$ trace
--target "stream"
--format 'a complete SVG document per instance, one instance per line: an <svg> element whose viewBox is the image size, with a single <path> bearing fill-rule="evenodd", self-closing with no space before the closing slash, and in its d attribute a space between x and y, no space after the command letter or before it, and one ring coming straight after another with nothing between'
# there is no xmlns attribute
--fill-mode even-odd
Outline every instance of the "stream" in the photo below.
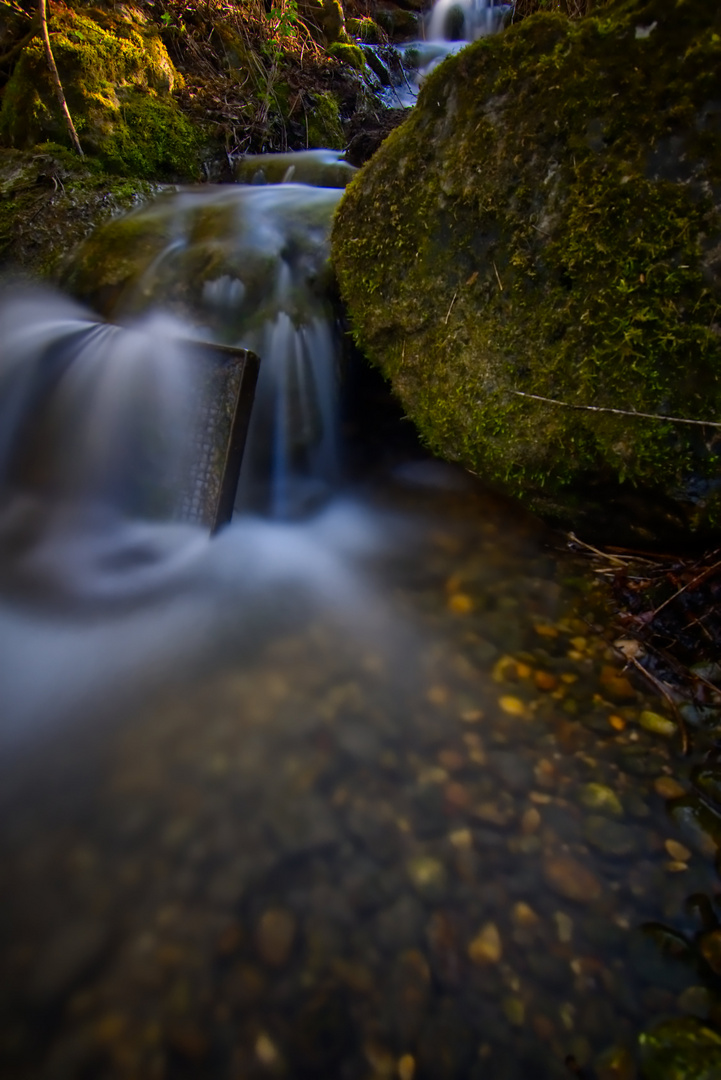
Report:
<svg viewBox="0 0 721 1080"><path fill-rule="evenodd" d="M631 1080L638 1075L638 1035L656 1021L718 1020L721 943L711 901L716 889L716 813L691 784L702 755L680 760L676 732L646 685L622 669L603 587L560 537L461 469L432 459L418 444L380 380L351 353L327 291L327 233L346 167L327 151L287 160L245 161L239 184L170 192L92 238L69 277L118 327L56 293L15 295L2 306L0 580L0 1054L3 1080L337 1078L345 1080L561 1080L571 1074ZM171 475L194 383L177 342L190 337L254 348L262 359L256 406L233 522L212 539L196 525L164 520L152 501ZM29 455L17 466L18 439Z"/></svg>

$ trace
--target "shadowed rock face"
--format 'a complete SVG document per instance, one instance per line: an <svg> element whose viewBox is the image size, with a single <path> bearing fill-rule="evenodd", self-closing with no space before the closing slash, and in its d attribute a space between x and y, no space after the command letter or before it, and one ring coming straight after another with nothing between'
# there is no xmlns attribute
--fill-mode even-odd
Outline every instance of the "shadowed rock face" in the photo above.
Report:
<svg viewBox="0 0 721 1080"><path fill-rule="evenodd" d="M721 528L721 432L718 428L645 419L580 406L720 422L721 412L721 14L701 1L637 0L574 23L556 15L537 15L446 60L427 80L415 111L389 138L349 188L336 216L333 240L334 262L358 343L390 379L408 413L433 449L504 485L546 516L607 535L633 534L638 541ZM521 395L540 395L562 405Z"/></svg>

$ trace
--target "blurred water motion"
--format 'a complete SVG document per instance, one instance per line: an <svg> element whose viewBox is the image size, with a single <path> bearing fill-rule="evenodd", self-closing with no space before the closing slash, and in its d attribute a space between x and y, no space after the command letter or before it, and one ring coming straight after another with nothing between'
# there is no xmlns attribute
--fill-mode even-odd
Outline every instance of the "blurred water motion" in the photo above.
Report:
<svg viewBox="0 0 721 1080"><path fill-rule="evenodd" d="M126 336L47 296L2 315L0 573L0 1061L3 1080L326 1080L564 1080L568 1054L585 1070L611 1061L619 1078L637 1075L637 1033L655 1018L718 1016L719 977L702 958L696 909L712 912L716 842L693 794L691 768L642 718L660 705L617 664L599 588L540 525L454 467L428 459L370 372L350 372L349 409L341 426L332 379L308 382L297 417L306 450L317 449L312 414L328 410L331 431L351 430L346 481L319 476L325 499L303 493L312 453L281 474L301 482L282 489L281 511L300 504L306 512L297 521L241 514L216 538L151 512L183 447L145 418L154 393L186 409L184 364L166 366L167 318L142 330L143 352L119 350L117 363L142 366L139 403L111 357L97 412L88 405L99 341L107 357ZM275 268L269 328L254 327L259 340L283 340L268 368L281 381L302 382L322 353L324 377L336 367L335 330L318 305L305 320L293 316L288 274L304 262L292 244ZM130 283L146 304L178 308L209 248L178 241ZM212 283L192 295L216 328L245 302L243 267L212 239ZM203 193L183 193L157 214L177 232L181 217L197 235ZM41 387L56 382L62 407L34 431L38 366ZM271 408L260 412L262 461L279 431ZM249 212L247 196L221 191L205 206ZM268 193L258 228L283 247ZM67 339L80 346L77 372L53 346ZM309 201L290 184L279 197L285 212ZM313 219L312 263L322 266L323 232ZM128 436L116 418L122 403L130 408ZM322 206L326 229L333 193Z"/></svg>

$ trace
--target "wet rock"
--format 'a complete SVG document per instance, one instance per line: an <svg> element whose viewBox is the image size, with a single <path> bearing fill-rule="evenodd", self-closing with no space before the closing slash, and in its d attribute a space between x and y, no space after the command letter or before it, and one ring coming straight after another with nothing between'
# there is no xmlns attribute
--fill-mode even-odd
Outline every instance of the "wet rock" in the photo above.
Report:
<svg viewBox="0 0 721 1080"><path fill-rule="evenodd" d="M296 933L296 919L292 912L282 908L271 908L264 912L258 924L256 932L256 945L260 956L264 963L271 967L283 967L287 962L291 953Z"/></svg>
<svg viewBox="0 0 721 1080"><path fill-rule="evenodd" d="M716 1080L721 1074L721 1035L694 1018L681 1018L661 1022L639 1037L641 1068L644 1080Z"/></svg>
<svg viewBox="0 0 721 1080"><path fill-rule="evenodd" d="M678 781L671 777L666 775L657 777L654 783L654 789L659 796L667 800L679 798L683 797L686 793L685 789Z"/></svg>
<svg viewBox="0 0 721 1080"><path fill-rule="evenodd" d="M419 900L405 892L389 907L379 913L376 920L376 937L380 944L390 951L396 952L412 947L418 943L426 916L422 905Z"/></svg>
<svg viewBox="0 0 721 1080"><path fill-rule="evenodd" d="M543 875L548 886L556 893L564 898L582 903L589 903L599 898L601 894L601 884L591 870L582 863L569 856L560 855L547 857L543 863Z"/></svg>
<svg viewBox="0 0 721 1080"><path fill-rule="evenodd" d="M459 1080L466 1076L474 1052L474 1040L471 1032L458 1014L455 1004L449 1001L441 1003L422 1034L418 1046L418 1071L420 1076L441 1080Z"/></svg>
<svg viewBox="0 0 721 1080"><path fill-rule="evenodd" d="M599 783L592 782L582 786L580 793L580 801L586 808L601 814L605 814L612 817L621 817L623 813L623 808L617 795L612 789Z"/></svg>
<svg viewBox="0 0 721 1080"><path fill-rule="evenodd" d="M669 813L691 847L701 855L713 858L721 841L721 816L713 811L696 796L687 796L668 803Z"/></svg>
<svg viewBox="0 0 721 1080"><path fill-rule="evenodd" d="M692 780L697 789L710 800L721 807L721 769L717 767L703 767L694 770L692 774Z"/></svg>
<svg viewBox="0 0 721 1080"><path fill-rule="evenodd" d="M686 863L691 858L692 852L682 844L673 839L667 839L664 844L665 849L672 860L681 863Z"/></svg>
<svg viewBox="0 0 721 1080"><path fill-rule="evenodd" d="M434 902L442 898L447 888L447 873L444 865L440 860L431 856L419 855L409 860L406 865L407 874L412 884L418 893L423 899Z"/></svg>
<svg viewBox="0 0 721 1080"><path fill-rule="evenodd" d="M301 1077L309 1079L337 1074L341 1061L353 1056L356 1042L357 1030L350 1013L346 993L338 988L329 986L314 993L300 1008L294 1016L289 1042L291 1059L296 1073Z"/></svg>
<svg viewBox="0 0 721 1080"><path fill-rule="evenodd" d="M32 1005L44 1007L66 996L100 964L109 945L110 934L107 926L96 921L89 920L71 923L59 930L39 953L34 969L27 986L27 996Z"/></svg>
<svg viewBox="0 0 721 1080"><path fill-rule="evenodd" d="M690 972L694 964L693 953L687 941L676 931L657 923L649 923L631 933L628 945L628 954L631 965L642 980L654 988L680 992L688 985Z"/></svg>
<svg viewBox="0 0 721 1080"><path fill-rule="evenodd" d="M639 842L635 831L630 827L598 815L592 815L585 819L583 833L584 837L589 844L606 855L621 857L633 854L639 849Z"/></svg>
<svg viewBox="0 0 721 1080"><path fill-rule="evenodd" d="M657 713L650 710L645 710L640 713L639 722L640 726L645 730L651 733L667 738L672 737L677 731L677 727L675 723L667 718Z"/></svg>
<svg viewBox="0 0 721 1080"><path fill-rule="evenodd" d="M717 929L703 935L699 944L700 951L702 956L713 972L717 975L721 975L721 929Z"/></svg>
<svg viewBox="0 0 721 1080"><path fill-rule="evenodd" d="M520 756L518 752L498 750L490 750L487 755L488 766L500 779L503 785L514 794L524 793L531 789L533 781L533 769L530 763Z"/></svg>
<svg viewBox="0 0 721 1080"><path fill-rule="evenodd" d="M414 949L401 954L398 963L391 974L388 997L389 1013L401 1045L412 1045L416 1040L425 1022L430 1003L431 987L431 973L426 959L420 950Z"/></svg>
<svg viewBox="0 0 721 1080"><path fill-rule="evenodd" d="M503 949L500 934L495 923L486 923L468 945L468 954L473 963L481 966L485 964L495 964L500 961Z"/></svg>
<svg viewBox="0 0 721 1080"><path fill-rule="evenodd" d="M603 1052L594 1062L595 1073L598 1080L636 1080L636 1066L632 1055L626 1047L618 1046L612 1046Z"/></svg>
<svg viewBox="0 0 721 1080"><path fill-rule="evenodd" d="M678 1008L682 1013L696 1017L700 1019L708 1019L711 1003L710 994L708 988L700 985L695 985L686 988L679 997L677 1003Z"/></svg>

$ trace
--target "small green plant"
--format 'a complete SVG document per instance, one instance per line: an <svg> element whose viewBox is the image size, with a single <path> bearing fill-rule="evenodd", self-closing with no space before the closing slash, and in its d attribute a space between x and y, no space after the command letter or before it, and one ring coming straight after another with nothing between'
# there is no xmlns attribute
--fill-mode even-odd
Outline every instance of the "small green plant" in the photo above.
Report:
<svg viewBox="0 0 721 1080"><path fill-rule="evenodd" d="M274 5L268 15L273 25L273 31L276 36L282 39L292 37L297 33L300 19L297 0L282 0L278 6Z"/></svg>

